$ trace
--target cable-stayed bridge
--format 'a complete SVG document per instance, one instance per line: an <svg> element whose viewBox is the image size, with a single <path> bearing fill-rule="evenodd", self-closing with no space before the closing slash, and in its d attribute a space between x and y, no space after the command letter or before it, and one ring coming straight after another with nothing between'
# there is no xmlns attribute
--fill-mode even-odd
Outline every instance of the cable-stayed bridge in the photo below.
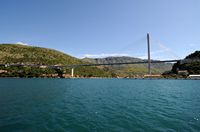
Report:
<svg viewBox="0 0 200 132"><path fill-rule="evenodd" d="M86 66L86 67L89 66L87 67L94 66L111 66L116 65L133 64L146 64L148 63L147 59L146 61L134 62L118 63L107 63L91 64L85 64L69 65L47 65L31 64L0 64L0 66L9 67L43 67L53 69L72 68L71 69L71 75L73 78L74 74L74 68ZM155 60L151 60L150 64L157 63L169 63L176 62L183 63L200 62L199 58L198 60L184 59L185 60L178 59L180 60L161 60L163 61Z"/></svg>
<svg viewBox="0 0 200 132"><path fill-rule="evenodd" d="M182 61L187 61L185 60L178 59L168 60L153 60L151 59L150 42L150 37L148 33L147 35L147 49L148 59L146 60L135 62L131 62L115 63L107 63L91 64L83 64L67 65L46 65L30 64L0 64L0 66L11 67L9 66L25 67L43 67L55 69L70 68L71 68L71 77L75 76L74 75L74 69L78 67L79 67L88 66L86 67L93 66L109 66L116 65L133 64L148 64L148 74L151 75L151 64L154 63L165 63L178 62L178 61L182 63L185 63ZM191 60L186 60L189 61Z"/></svg>

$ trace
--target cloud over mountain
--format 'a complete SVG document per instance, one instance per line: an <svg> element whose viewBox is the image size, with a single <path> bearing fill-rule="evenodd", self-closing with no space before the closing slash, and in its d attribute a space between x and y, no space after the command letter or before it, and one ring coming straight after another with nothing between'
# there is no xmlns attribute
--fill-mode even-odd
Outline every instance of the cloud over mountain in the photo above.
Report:
<svg viewBox="0 0 200 132"><path fill-rule="evenodd" d="M30 44L22 42L18 42L15 44L24 45L28 45Z"/></svg>

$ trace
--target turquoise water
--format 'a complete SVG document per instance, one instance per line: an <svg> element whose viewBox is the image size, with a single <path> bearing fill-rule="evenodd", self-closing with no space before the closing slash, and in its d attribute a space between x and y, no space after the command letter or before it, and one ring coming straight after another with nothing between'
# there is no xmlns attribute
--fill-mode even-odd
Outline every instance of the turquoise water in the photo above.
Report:
<svg viewBox="0 0 200 132"><path fill-rule="evenodd" d="M49 131L56 132L54 131L86 132L88 131L93 132L119 131L120 132L145 131L152 132L156 131L173 132L196 132L200 131L200 81L196 80L143 80L121 79L8 79L0 79L0 132L24 131L31 132Z"/></svg>

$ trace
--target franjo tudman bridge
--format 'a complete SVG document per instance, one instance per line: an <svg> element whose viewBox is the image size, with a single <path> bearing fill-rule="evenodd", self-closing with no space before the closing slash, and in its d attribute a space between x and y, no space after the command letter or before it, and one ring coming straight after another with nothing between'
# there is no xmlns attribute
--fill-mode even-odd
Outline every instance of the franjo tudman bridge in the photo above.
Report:
<svg viewBox="0 0 200 132"><path fill-rule="evenodd" d="M41 67L41 66L54 69L69 68L71 68L71 77L74 77L74 68L78 67L87 66L109 66L116 65L133 64L143 64L148 63L148 74L151 75L151 63L167 63L180 61L182 60L164 60L160 61L156 60L151 60L150 51L150 37L148 33L147 35L147 42L148 56L148 60L143 61L133 62L117 63L108 63L104 64L106 63L92 64L85 64L69 65L64 65L60 66L56 65L46 65L30 64L0 64L0 66L10 67L11 66L16 66L20 67L20 66L24 67L22 66L33 67Z"/></svg>

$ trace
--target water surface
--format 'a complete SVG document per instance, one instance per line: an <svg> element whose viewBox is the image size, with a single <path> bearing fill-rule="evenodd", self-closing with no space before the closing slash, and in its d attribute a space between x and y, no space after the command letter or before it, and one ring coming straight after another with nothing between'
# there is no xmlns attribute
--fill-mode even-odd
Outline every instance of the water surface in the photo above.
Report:
<svg viewBox="0 0 200 132"><path fill-rule="evenodd" d="M128 132L137 131L164 131L196 132L200 131L200 81L196 80L143 80L121 79L14 79L2 78L0 81L0 132L21 131L53 131L85 132L89 131L93 132L112 131Z"/></svg>

